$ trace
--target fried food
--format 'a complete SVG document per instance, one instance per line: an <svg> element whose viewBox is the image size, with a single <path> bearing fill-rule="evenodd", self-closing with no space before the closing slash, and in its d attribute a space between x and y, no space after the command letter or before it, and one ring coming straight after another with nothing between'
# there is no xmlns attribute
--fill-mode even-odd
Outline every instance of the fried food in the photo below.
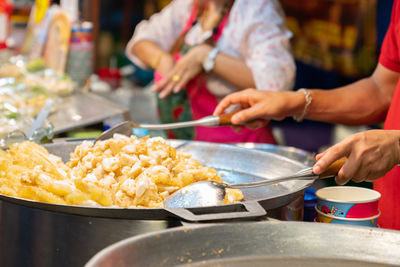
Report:
<svg viewBox="0 0 400 267"><path fill-rule="evenodd" d="M210 180L222 182L215 169L203 166L189 154L175 150L165 139L159 137L153 138L145 137L140 139L134 136L129 137L116 134L112 139L96 142L95 146L91 142L85 141L77 147L70 157L70 161L64 164L59 157L49 154L46 149L36 144L28 142L13 145L7 152L1 151L0 156L0 193L11 196L21 197L44 202L78 205L89 205L131 207L162 207L164 199L177 190L194 182L205 180ZM224 202L229 203L240 201L243 197L242 191L235 189L229 189Z"/></svg>

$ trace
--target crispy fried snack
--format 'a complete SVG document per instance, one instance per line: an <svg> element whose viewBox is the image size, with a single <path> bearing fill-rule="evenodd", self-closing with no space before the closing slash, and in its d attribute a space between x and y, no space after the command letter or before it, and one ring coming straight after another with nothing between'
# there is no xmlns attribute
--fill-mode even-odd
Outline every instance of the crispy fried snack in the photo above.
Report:
<svg viewBox="0 0 400 267"><path fill-rule="evenodd" d="M48 153L45 148L30 142L26 142L12 146L8 152L0 151L0 193L45 202L78 205L92 205L130 207L162 207L164 199L177 190L194 182L205 180L222 181L215 169L203 166L188 154L175 150L165 139L144 137L139 139L134 136L128 137L116 134L113 138L93 144L87 141L80 144L70 156L70 161L65 164L57 157ZM230 203L240 201L243 197L242 191L235 189L228 189L225 202Z"/></svg>

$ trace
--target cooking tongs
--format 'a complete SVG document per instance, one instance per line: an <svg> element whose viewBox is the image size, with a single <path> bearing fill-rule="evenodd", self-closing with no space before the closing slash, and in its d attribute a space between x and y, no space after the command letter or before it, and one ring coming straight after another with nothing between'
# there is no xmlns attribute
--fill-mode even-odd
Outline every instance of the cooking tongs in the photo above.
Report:
<svg viewBox="0 0 400 267"><path fill-rule="evenodd" d="M268 185L293 180L314 180L318 178L327 178L336 176L346 161L346 158L341 158L333 163L322 173L318 175L314 174L311 167L306 168L292 175L288 176L272 178L271 179L254 182L231 184L217 182L208 180L196 182L182 188L166 198L164 201L164 208L200 207L213 206L223 204L226 194L226 188L242 189Z"/></svg>
<svg viewBox="0 0 400 267"><path fill-rule="evenodd" d="M228 184L222 184L226 188L231 188L240 189L251 188L259 186L264 186L292 180L315 180L319 178L322 179L335 177L343 166L347 159L348 158L341 158L332 163L324 172L318 175L313 172L313 167L308 167L299 171L292 175L279 177L261 181L244 183Z"/></svg>
<svg viewBox="0 0 400 267"><path fill-rule="evenodd" d="M130 136L133 128L140 128L150 130L165 130L181 128L199 126L205 126L209 127L218 126L231 125L231 118L236 113L229 113L216 116L209 116L196 120L192 121L171 123L161 124L140 124L130 121L125 121L119 124L104 132L98 137L96 138L95 142L101 140L105 140L111 138L116 133L125 135Z"/></svg>

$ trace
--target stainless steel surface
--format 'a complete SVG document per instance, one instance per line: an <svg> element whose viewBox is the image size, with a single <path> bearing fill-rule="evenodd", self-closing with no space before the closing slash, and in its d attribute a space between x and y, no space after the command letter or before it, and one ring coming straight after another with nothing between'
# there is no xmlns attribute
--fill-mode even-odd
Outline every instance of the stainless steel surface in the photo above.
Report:
<svg viewBox="0 0 400 267"><path fill-rule="evenodd" d="M219 220L237 218L252 218L265 215L265 210L272 209L285 206L302 194L312 181L295 180L281 183L274 186L267 186L247 189L243 189L244 201L239 203L226 205L185 209L128 208L104 207L94 207L63 205L44 203L0 195L0 199L35 208L79 215L114 218L135 219L159 219L178 218L190 221L200 221ZM306 167L304 164L270 153L240 148L233 146L203 142L181 141L171 141L172 145L183 151L190 153L203 164L217 169L225 182L230 183L252 182L264 180L270 177L286 175L300 170ZM69 155L80 142L67 142L65 143L51 144L46 146L49 152L61 156L64 161L69 160Z"/></svg>
<svg viewBox="0 0 400 267"><path fill-rule="evenodd" d="M175 192L164 200L164 207L167 208L198 207L223 205L226 193L226 189L230 188L233 189L246 189L263 186L267 186L284 182L296 180L314 180L318 178L327 178L334 177L339 171L347 160L346 158L341 158L341 159L334 161L331 165L327 167L325 171L318 175L314 174L312 167L308 167L297 172L291 175L280 177L270 177L266 179L254 182L235 183L231 183L211 181L200 181L186 186Z"/></svg>
<svg viewBox="0 0 400 267"><path fill-rule="evenodd" d="M244 183L228 184L224 184L225 187L230 188L235 188L239 189L246 188L251 188L261 186L267 186L273 184L289 181L296 180L313 180L318 178L318 175L315 175L312 171L312 167L308 167L295 173L296 174L280 177L270 177L270 179L263 181Z"/></svg>
<svg viewBox="0 0 400 267"><path fill-rule="evenodd" d="M202 181L194 183L179 190L167 198L164 202L164 206L168 208L189 207L197 207L217 205L221 205L225 197L225 188L235 188L239 189L250 188L261 186L266 186L282 182L294 180L311 180L313 181L319 177L312 172L312 167L308 167L301 170L292 175L284 177L269 177L270 179L255 182L235 183L236 184L219 183L212 181ZM314 158L312 154L295 148L266 144L244 143L234 144L241 147L243 147L270 152L276 154L294 157L297 161L303 162L307 165L312 164Z"/></svg>
<svg viewBox="0 0 400 267"><path fill-rule="evenodd" d="M30 266L34 267L59 266L83 266L96 252L117 241L142 233L159 230L180 225L179 216L162 209L108 209L50 205L50 204L30 201L2 196L0 200L0 266ZM266 207L278 207L272 210L268 209L268 215L279 219L282 214L282 206L302 198L302 188L308 186L307 182L289 184L284 187L277 187L272 191L256 190L253 199L261 199L267 196L276 195L267 201ZM214 157L245 157L247 152L240 156L244 149L233 150L229 149L221 151L220 145L208 145L175 140L170 143L182 150L192 153L205 164L211 164ZM255 214L266 211L259 206L258 202L247 201L242 204L223 206L218 212L230 213L237 217L237 212L245 210ZM78 143L68 143L57 145L50 145L49 150L58 154L65 160L69 159L69 154ZM290 160L283 165L290 166L294 170L270 170L275 175L305 168L303 163L294 163ZM231 173L232 160L225 163L221 159L214 162L216 167L224 167L219 172L227 174ZM228 181L242 181L250 179L249 175L243 176L238 172L233 172L234 176L228 177ZM180 210L184 213L196 212L202 214L216 211L212 209L202 208L203 209ZM252 163L252 157L248 157L248 162L237 163L241 166L238 170L243 170ZM257 165L255 174L262 173L262 165ZM263 164L264 160L255 160L253 164ZM261 155L257 153L253 156ZM256 180L259 178L250 178Z"/></svg>
<svg viewBox="0 0 400 267"><path fill-rule="evenodd" d="M11 203L7 201L0 201L0 266L27 267L62 267L66 266L71 267L82 266L98 251L113 243L138 234L160 230L181 225L178 220L136 220L101 218L95 217L74 215L58 212L52 212Z"/></svg>
<svg viewBox="0 0 400 267"><path fill-rule="evenodd" d="M184 122L171 123L159 124L140 124L139 127L140 128L151 130L164 130L180 128L199 126L218 126L219 124L219 117L217 116L208 116L197 120Z"/></svg>
<svg viewBox="0 0 400 267"><path fill-rule="evenodd" d="M235 143L237 146L251 149L255 149L269 152L275 154L281 155L286 157L303 163L308 166L312 166L316 162L315 159L315 154L298 148L286 146L282 146L270 144L254 143Z"/></svg>
<svg viewBox="0 0 400 267"><path fill-rule="evenodd" d="M239 189L244 189L271 185L283 182L297 180L313 180L318 178L318 175L313 174L311 166L298 172L294 175L284 177L272 178L255 182L236 183L232 184L215 182L216 181L200 181L189 185L175 192L164 200L164 208L181 208L200 207L222 205L226 194L226 188Z"/></svg>
<svg viewBox="0 0 400 267"><path fill-rule="evenodd" d="M103 132L102 134L95 139L95 143L96 142L100 140L106 140L113 137L114 134L120 134L128 136L132 135L132 129L134 128L138 128L139 125L134 122L130 121L124 121Z"/></svg>
<svg viewBox="0 0 400 267"><path fill-rule="evenodd" d="M262 222L215 224L180 227L163 231L138 236L121 241L101 251L84 266L89 267L118 266L145 266L149 267L178 266L329 266L400 266L400 232L373 228L334 225L318 223L294 222L270 222Z"/></svg>
<svg viewBox="0 0 400 267"><path fill-rule="evenodd" d="M31 139L33 136L36 130L37 130L42 127L45 121L49 115L51 111L54 102L52 99L48 99L45 104L42 108L32 124L28 132L27 137L29 139Z"/></svg>
<svg viewBox="0 0 400 267"><path fill-rule="evenodd" d="M172 123L158 124L141 124L130 121L124 121L108 130L104 132L98 137L97 136L96 141L110 139L114 134L118 133L121 134L128 135L132 134L132 128L140 128L150 130L166 130L180 128L199 126L219 126L219 116L208 116L198 120L183 122Z"/></svg>
<svg viewBox="0 0 400 267"><path fill-rule="evenodd" d="M49 120L53 124L55 133L62 133L77 128L101 122L106 119L118 116L122 116L126 119L129 119L129 110L118 105L110 101L105 98L91 93L81 92L76 92L68 96L63 97L62 100L57 108L57 111L49 116Z"/></svg>
<svg viewBox="0 0 400 267"><path fill-rule="evenodd" d="M211 206L222 205L226 194L225 188L226 188L225 184L212 181L201 181L189 185L175 192L164 200L164 208L181 208L196 207Z"/></svg>

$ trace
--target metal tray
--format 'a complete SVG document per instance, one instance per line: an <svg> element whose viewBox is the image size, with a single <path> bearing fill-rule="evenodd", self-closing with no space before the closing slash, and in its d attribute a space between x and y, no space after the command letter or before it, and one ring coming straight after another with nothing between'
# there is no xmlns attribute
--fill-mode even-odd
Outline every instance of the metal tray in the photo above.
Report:
<svg viewBox="0 0 400 267"><path fill-rule="evenodd" d="M243 189L244 201L240 203L225 205L198 208L176 209L144 208L93 207L51 204L0 195L0 199L22 205L35 208L78 215L111 218L146 220L162 220L176 218L188 221L207 221L237 219L246 219L264 216L267 210L285 206L300 196L312 182L308 180L298 180L281 183L276 185L247 189ZM289 175L308 166L304 164L276 154L228 145L202 142L171 140L171 145L182 151L189 152L204 165L217 169L225 181L231 183L237 183L267 179L278 176ZM80 142L65 142L46 145L49 152L62 157L65 162L69 159L69 155Z"/></svg>
<svg viewBox="0 0 400 267"><path fill-rule="evenodd" d="M310 152L294 147L277 145L260 143L243 142L241 143L234 143L234 145L250 149L254 149L268 152L286 157L303 163L309 166L314 165L316 161L315 158L315 153Z"/></svg>
<svg viewBox="0 0 400 267"><path fill-rule="evenodd" d="M57 111L49 116L49 121L54 125L54 133L57 134L77 128L95 124L104 121L104 120L118 116L122 116L126 120L130 118L129 110L118 105L110 101L103 97L91 93L78 91L61 99L60 104L57 108Z"/></svg>
<svg viewBox="0 0 400 267"><path fill-rule="evenodd" d="M242 267L249 266L302 266L306 267L323 266L329 267L350 266L400 266L400 232L374 228L300 222L251 222L247 223L213 224L182 227L142 235L123 240L99 252L84 266L88 267L121 266L155 266L159 267L166 266L238 266Z"/></svg>

